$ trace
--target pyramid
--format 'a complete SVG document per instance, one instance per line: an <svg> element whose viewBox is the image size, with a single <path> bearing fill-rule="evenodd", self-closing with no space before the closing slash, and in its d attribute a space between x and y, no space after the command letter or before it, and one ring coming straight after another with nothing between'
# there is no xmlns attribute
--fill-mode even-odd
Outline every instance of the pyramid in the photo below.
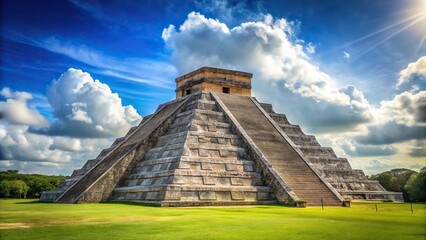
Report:
<svg viewBox="0 0 426 240"><path fill-rule="evenodd" d="M314 136L304 134L300 127L289 122L284 114L274 112L272 105L258 102L251 94L251 73L207 67L203 67L176 79L176 100L162 104L152 115L145 116L139 125L130 129L124 137L116 139L110 148L102 150L97 158L88 160L81 169L77 170L54 191L43 192L40 200L67 203L79 203L113 201L129 201L162 206L181 206L267 204L281 203L303 207L323 205L336 206L348 206L351 199L373 199L397 201L403 201L402 193L388 192L376 181L368 180L362 170L353 170L347 159L337 157L331 148L321 146Z"/></svg>

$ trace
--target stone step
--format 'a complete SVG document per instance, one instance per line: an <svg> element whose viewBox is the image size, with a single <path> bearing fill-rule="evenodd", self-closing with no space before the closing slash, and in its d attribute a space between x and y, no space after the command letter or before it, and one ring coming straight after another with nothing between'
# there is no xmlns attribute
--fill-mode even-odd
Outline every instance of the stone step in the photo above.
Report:
<svg viewBox="0 0 426 240"><path fill-rule="evenodd" d="M237 169L223 172L199 171L194 171L186 169L175 169L171 170L164 170L154 171L142 173L133 173L129 174L126 178L127 180L136 179L140 179L155 178L172 176L177 177L205 177L228 178L259 178L261 177L260 173L254 172L249 172L237 171Z"/></svg>
<svg viewBox="0 0 426 240"><path fill-rule="evenodd" d="M193 185L189 186L182 186L174 184L169 184L167 185L145 186L120 187L115 188L113 192L125 192L148 191L155 191L166 190L171 189L169 190L177 189L183 191L226 191L233 190L253 192L260 191L265 192L269 192L271 191L270 187L260 186L233 186L231 187L217 186Z"/></svg>
<svg viewBox="0 0 426 240"><path fill-rule="evenodd" d="M198 99L188 103L185 107L185 110L200 109L214 111L218 111L216 104L214 101L211 101L203 99Z"/></svg>
<svg viewBox="0 0 426 240"><path fill-rule="evenodd" d="M351 170L333 170L323 169L318 172L322 173L320 174L326 178L331 178L331 179L335 178L342 179L352 179L367 180L367 177L362 173L357 171Z"/></svg>
<svg viewBox="0 0 426 240"><path fill-rule="evenodd" d="M183 147L183 143L179 143L175 144L171 144L169 145L156 147L152 148L146 153L145 158L146 160L153 159L162 158L178 156L178 155L182 154L184 146Z"/></svg>
<svg viewBox="0 0 426 240"><path fill-rule="evenodd" d="M187 134L186 132L170 133L168 132L167 134L160 137L159 137L155 146L156 147L175 144L182 143L185 141Z"/></svg>
<svg viewBox="0 0 426 240"><path fill-rule="evenodd" d="M262 108L269 114L271 113L275 113L273 109L273 108L272 104L266 103L259 103Z"/></svg>
<svg viewBox="0 0 426 240"><path fill-rule="evenodd" d="M299 146L320 146L320 145L316 139L315 136L310 135L298 134L287 134L287 135L293 142L295 144Z"/></svg>
<svg viewBox="0 0 426 240"><path fill-rule="evenodd" d="M336 157L336 156L332 148L328 147L314 146L302 146L298 147L302 152L304 155L309 156L319 156L332 157Z"/></svg>
<svg viewBox="0 0 426 240"><path fill-rule="evenodd" d="M285 124L278 124L281 128L286 134L304 134L304 133L301 129L299 125Z"/></svg>
<svg viewBox="0 0 426 240"><path fill-rule="evenodd" d="M285 114L273 113L269 113L269 115L273 120L279 124L288 125L290 125L290 123L287 118Z"/></svg>
<svg viewBox="0 0 426 240"><path fill-rule="evenodd" d="M240 147L236 146L229 146L217 144L186 144L189 149L188 155L187 154L183 154L187 156L198 157L215 157L220 158L225 157L223 158L231 157L247 159L247 153L245 149L245 148Z"/></svg>

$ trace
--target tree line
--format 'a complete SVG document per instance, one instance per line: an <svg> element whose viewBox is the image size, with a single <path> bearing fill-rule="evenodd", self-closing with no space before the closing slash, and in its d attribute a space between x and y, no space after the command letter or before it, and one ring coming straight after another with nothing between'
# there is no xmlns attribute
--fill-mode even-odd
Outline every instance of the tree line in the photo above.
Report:
<svg viewBox="0 0 426 240"><path fill-rule="evenodd" d="M407 169L395 169L371 176L370 179L374 180L378 180L381 185L388 191L401 192L403 193L404 200L407 202L426 202L426 167L424 167L418 172Z"/></svg>
<svg viewBox="0 0 426 240"><path fill-rule="evenodd" d="M51 176L36 174L21 174L16 170L9 170L5 171L0 171L0 198L39 198L43 191L48 191L53 190L57 188L61 182L68 178L68 176Z"/></svg>
<svg viewBox="0 0 426 240"><path fill-rule="evenodd" d="M5 171L0 171L0 198L39 198L42 192L56 189L62 181L68 178L68 176L51 176L36 174L21 174L16 170L9 170ZM404 200L408 202L426 202L426 167L424 167L418 172L407 169L395 169L374 175L368 177L373 180L378 180L381 185L388 191L403 192Z"/></svg>

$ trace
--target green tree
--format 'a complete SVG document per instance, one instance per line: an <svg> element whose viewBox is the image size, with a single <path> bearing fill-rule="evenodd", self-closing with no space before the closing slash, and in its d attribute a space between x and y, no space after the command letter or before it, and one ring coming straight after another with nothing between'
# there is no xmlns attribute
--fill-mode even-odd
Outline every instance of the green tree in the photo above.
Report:
<svg viewBox="0 0 426 240"><path fill-rule="evenodd" d="M11 193L11 185L10 181L6 180L1 180L0 183L0 193L1 197L6 198L10 197Z"/></svg>
<svg viewBox="0 0 426 240"><path fill-rule="evenodd" d="M410 200L416 202L425 202L426 200L426 167L423 167L418 174L417 174L411 178L410 179L407 183L405 187L408 193Z"/></svg>
<svg viewBox="0 0 426 240"><path fill-rule="evenodd" d="M387 190L389 191L402 192L404 197L405 201L409 201L410 199L408 192L408 188L406 188L406 184L410 179L413 174L417 174L417 172L407 169L393 169L389 171L388 171L375 175L371 176L370 179L377 180L378 180L381 185Z"/></svg>
<svg viewBox="0 0 426 240"><path fill-rule="evenodd" d="M24 197L25 199L29 188L24 181L20 180L12 180L14 181L10 181L11 185L11 196L17 198L21 198Z"/></svg>

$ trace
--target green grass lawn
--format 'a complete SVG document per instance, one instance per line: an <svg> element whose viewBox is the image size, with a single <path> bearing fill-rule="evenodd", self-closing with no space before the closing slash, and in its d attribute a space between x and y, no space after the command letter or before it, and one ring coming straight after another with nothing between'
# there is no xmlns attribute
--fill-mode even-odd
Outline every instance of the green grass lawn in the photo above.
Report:
<svg viewBox="0 0 426 240"><path fill-rule="evenodd" d="M323 210L319 207L312 207L303 209L278 206L220 207L186 208L161 208L119 203L85 204L62 204L40 203L35 200L0 200L0 239L103 239L165 239L169 240L182 239L327 239L335 240L364 239L426 239L426 204L413 204L414 213L411 213L410 204L386 203L377 203L378 213L375 209L375 203L367 203L363 202L353 203L351 208L335 207L327 207Z"/></svg>

